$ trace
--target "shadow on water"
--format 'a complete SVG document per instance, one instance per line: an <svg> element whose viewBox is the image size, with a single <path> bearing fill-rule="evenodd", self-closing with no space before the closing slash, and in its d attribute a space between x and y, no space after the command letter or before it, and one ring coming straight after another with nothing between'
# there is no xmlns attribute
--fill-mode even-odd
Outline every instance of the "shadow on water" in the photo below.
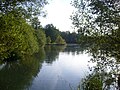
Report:
<svg viewBox="0 0 120 90"><path fill-rule="evenodd" d="M1 63L0 68L0 90L23 90L27 88L31 85L31 83L35 76L36 78L37 74L39 71L41 67L41 63L42 63L45 57L45 53L43 49L41 49L40 52L32 56L27 56L29 55L24 56L24 58L20 60L16 61L6 62Z"/></svg>

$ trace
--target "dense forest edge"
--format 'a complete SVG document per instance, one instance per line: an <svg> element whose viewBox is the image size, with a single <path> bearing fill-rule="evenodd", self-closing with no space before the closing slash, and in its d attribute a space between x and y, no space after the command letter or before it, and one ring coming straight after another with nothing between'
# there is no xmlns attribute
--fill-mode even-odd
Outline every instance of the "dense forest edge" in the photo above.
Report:
<svg viewBox="0 0 120 90"><path fill-rule="evenodd" d="M75 32L70 33L69 31L66 32L62 32L57 29L53 24L49 24L44 27L39 23L41 23L38 18L40 16L44 17L46 14L46 12L42 10L46 4L48 4L49 3L45 0L40 1L38 0L30 0L32 1L26 0L15 0L11 1L5 0L1 0L0 3L0 27L1 25L0 32L0 60L3 61L15 60L15 59L23 57L25 55L32 55L36 53L42 48L46 45L65 45L68 43L77 43L77 38L78 40L79 35Z"/></svg>
<svg viewBox="0 0 120 90"><path fill-rule="evenodd" d="M40 29L42 28L36 28L36 26L34 26L40 22L35 21L38 20L37 15L40 15L40 12L43 12L41 11L38 12L38 10L42 9L47 3L48 2L44 0L42 1L34 0L28 1L30 0L11 0L13 1L5 0L1 0L0 3L0 27L1 25L0 32L0 59L3 60L11 60L8 58L16 59L16 57L21 57L26 54L32 55L33 53L37 53L41 47L42 47L46 44L45 43L46 38L44 32ZM38 3L40 4L37 4ZM34 7L31 7L32 6Z"/></svg>

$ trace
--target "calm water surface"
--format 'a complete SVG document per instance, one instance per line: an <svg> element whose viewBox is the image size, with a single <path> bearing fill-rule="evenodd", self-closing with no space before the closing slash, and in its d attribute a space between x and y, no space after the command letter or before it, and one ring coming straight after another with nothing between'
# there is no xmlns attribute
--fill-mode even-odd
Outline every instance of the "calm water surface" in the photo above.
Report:
<svg viewBox="0 0 120 90"><path fill-rule="evenodd" d="M35 79L33 80L32 85L30 88L30 90L41 90L39 89L44 90L70 90L71 88L76 90L78 85L79 85L81 79L85 77L88 73L88 60L90 59L87 54L72 54L72 52L69 53L65 52L60 52L58 56L55 61L50 64L45 62L42 65L42 69L41 67L40 71Z"/></svg>
<svg viewBox="0 0 120 90"><path fill-rule="evenodd" d="M77 88L81 82L83 78L87 76L90 72L88 67L95 65L91 63L88 63L88 62L91 58L88 54L79 47L78 46L74 47L72 46L68 47L62 46L47 46L46 45L45 50L41 50L40 54L36 55L35 57L27 56L26 56L24 60L19 61L19 60L14 62L2 63L0 66L0 90L77 90Z"/></svg>

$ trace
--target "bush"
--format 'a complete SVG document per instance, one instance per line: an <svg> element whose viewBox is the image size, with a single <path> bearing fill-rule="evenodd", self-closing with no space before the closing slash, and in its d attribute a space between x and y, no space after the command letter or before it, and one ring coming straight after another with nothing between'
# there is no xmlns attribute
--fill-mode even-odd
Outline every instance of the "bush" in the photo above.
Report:
<svg viewBox="0 0 120 90"><path fill-rule="evenodd" d="M18 17L11 13L10 13L6 15L1 15L0 18L0 27L1 25L0 32L0 59L3 59L1 60L8 58L12 56L24 54L30 53L28 54L33 54L33 53L38 51L39 47L38 48L37 38L36 38L34 29L29 25L28 25L24 19L18 16Z"/></svg>

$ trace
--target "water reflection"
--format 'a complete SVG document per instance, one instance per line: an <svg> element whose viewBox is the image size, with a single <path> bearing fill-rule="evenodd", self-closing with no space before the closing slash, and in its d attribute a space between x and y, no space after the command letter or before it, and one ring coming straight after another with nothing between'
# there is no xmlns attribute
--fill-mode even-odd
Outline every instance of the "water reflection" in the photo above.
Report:
<svg viewBox="0 0 120 90"><path fill-rule="evenodd" d="M82 54L86 51L88 47L86 46L81 45L83 46L81 46L77 44L78 45L67 45L67 49L66 47L64 51L68 53L68 54L71 53L74 55L77 54L77 55Z"/></svg>
<svg viewBox="0 0 120 90"><path fill-rule="evenodd" d="M45 47L45 50L41 49L39 53L34 55L35 56L25 56L23 59L18 61L1 63L0 68L0 90L77 90L78 88L81 90L99 90L103 89L103 87L107 90L109 89L109 87L115 86L117 82L116 77L118 74L119 68L119 64L116 64L115 57L112 57L112 55L108 54L107 55L105 50L93 50L87 46L81 46L77 45L73 46L67 45L69 46L49 46L49 45ZM90 70L91 68L91 73L88 68L88 63L89 65Z"/></svg>
<svg viewBox="0 0 120 90"><path fill-rule="evenodd" d="M59 52L62 52L66 47L66 45L59 46L58 44L58 46L52 45L53 46L49 45L46 45L45 47L46 57L45 62L51 64L52 64L52 62L56 60L58 58L59 54Z"/></svg>
<svg viewBox="0 0 120 90"><path fill-rule="evenodd" d="M77 54L81 52L80 50L83 50L78 46L67 46L69 47L63 46L46 46L45 49L46 53L46 57L44 63L42 65L42 69L41 67L40 71L37 76L32 83L30 90L77 90L77 87L82 79L83 78L88 75L89 71L87 66L88 62L88 61L91 57L87 56L89 55L84 53L82 54ZM76 50L73 50L74 49Z"/></svg>
<svg viewBox="0 0 120 90"><path fill-rule="evenodd" d="M35 76L36 78L37 74L39 71L41 67L41 63L39 62L43 62L42 60L44 59L45 55L44 49L43 51L42 48L39 53L40 54L37 54L33 56L24 56L24 58L22 60L9 62L2 62L0 66L1 67L0 70L0 90L23 90L31 85L31 83Z"/></svg>

